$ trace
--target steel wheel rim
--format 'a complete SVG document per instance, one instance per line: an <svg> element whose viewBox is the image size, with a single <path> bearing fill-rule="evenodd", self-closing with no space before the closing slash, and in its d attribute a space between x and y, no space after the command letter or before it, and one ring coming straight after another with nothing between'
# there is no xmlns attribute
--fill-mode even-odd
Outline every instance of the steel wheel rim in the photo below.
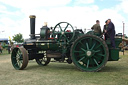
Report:
<svg viewBox="0 0 128 85"><path fill-rule="evenodd" d="M71 53L72 52L71 54L73 62L80 70L85 71L97 71L101 69L106 63L108 59L108 48L107 50L105 45L104 47L104 43L106 42L100 42L103 41L99 38L94 36L92 37L87 35L84 37L82 37L76 40L76 41L73 45L72 49Z"/></svg>

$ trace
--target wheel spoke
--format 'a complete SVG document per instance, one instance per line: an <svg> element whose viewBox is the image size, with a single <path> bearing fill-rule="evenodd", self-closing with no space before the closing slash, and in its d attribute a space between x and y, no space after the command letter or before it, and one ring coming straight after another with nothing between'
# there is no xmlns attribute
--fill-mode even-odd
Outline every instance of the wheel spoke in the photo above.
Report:
<svg viewBox="0 0 128 85"><path fill-rule="evenodd" d="M87 48L87 50L89 50L89 46L87 42L86 44Z"/></svg>
<svg viewBox="0 0 128 85"><path fill-rule="evenodd" d="M99 48L102 44L100 42L100 46L99 44L95 49Z"/></svg>
<svg viewBox="0 0 128 85"><path fill-rule="evenodd" d="M20 55L17 53L16 57L19 58L20 58Z"/></svg>
<svg viewBox="0 0 128 85"><path fill-rule="evenodd" d="M17 54L21 54L22 53L18 50Z"/></svg>
<svg viewBox="0 0 128 85"><path fill-rule="evenodd" d="M88 68L90 61L88 58L87 64L87 68Z"/></svg>
<svg viewBox="0 0 128 85"><path fill-rule="evenodd" d="M21 56L21 52L18 50L17 54L20 59Z"/></svg>
<svg viewBox="0 0 128 85"><path fill-rule="evenodd" d="M86 54L81 54L78 56L82 57L87 55Z"/></svg>
<svg viewBox="0 0 128 85"><path fill-rule="evenodd" d="M97 51L93 51L96 53L102 51L100 50L95 50Z"/></svg>
<svg viewBox="0 0 128 85"><path fill-rule="evenodd" d="M67 28L69 24L67 22L67 25L64 30L64 33Z"/></svg>
<svg viewBox="0 0 128 85"><path fill-rule="evenodd" d="M93 59L97 66L99 65L97 61L95 60L97 59Z"/></svg>
<svg viewBox="0 0 128 85"><path fill-rule="evenodd" d="M62 29L59 23L59 27L62 32Z"/></svg>
<svg viewBox="0 0 128 85"><path fill-rule="evenodd" d="M96 43L94 43L91 49L91 50L95 47Z"/></svg>
<svg viewBox="0 0 128 85"><path fill-rule="evenodd" d="M68 43L69 41L65 34L64 35L64 36L66 39Z"/></svg>
<svg viewBox="0 0 128 85"><path fill-rule="evenodd" d="M59 40L59 42L61 38L62 40L62 35L60 35Z"/></svg>
<svg viewBox="0 0 128 85"><path fill-rule="evenodd" d="M86 52L88 51L82 48L80 49L83 50L85 52Z"/></svg>
<svg viewBox="0 0 128 85"><path fill-rule="evenodd" d="M14 66L18 65L18 62L14 64Z"/></svg>
<svg viewBox="0 0 128 85"><path fill-rule="evenodd" d="M83 46L82 47L86 48L84 44L80 41L79 43Z"/></svg>
<svg viewBox="0 0 128 85"><path fill-rule="evenodd" d="M19 60L18 62L19 68L21 66L21 62Z"/></svg>
<svg viewBox="0 0 128 85"><path fill-rule="evenodd" d="M85 57L83 57L79 59L78 62L82 61Z"/></svg>

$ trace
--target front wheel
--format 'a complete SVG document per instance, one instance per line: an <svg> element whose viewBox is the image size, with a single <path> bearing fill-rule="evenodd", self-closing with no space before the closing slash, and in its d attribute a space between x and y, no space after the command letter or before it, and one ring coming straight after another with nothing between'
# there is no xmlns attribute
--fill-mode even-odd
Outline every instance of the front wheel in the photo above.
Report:
<svg viewBox="0 0 128 85"><path fill-rule="evenodd" d="M18 47L14 48L11 55L11 59L13 67L18 70L22 70L27 66L28 62L28 54L25 48L21 47Z"/></svg>
<svg viewBox="0 0 128 85"><path fill-rule="evenodd" d="M79 69L83 71L93 72L98 71L105 66L106 63L108 59L109 53L108 48L104 40L94 35L84 35L80 37L79 37L74 43L71 48L71 57L73 62L76 66Z"/></svg>

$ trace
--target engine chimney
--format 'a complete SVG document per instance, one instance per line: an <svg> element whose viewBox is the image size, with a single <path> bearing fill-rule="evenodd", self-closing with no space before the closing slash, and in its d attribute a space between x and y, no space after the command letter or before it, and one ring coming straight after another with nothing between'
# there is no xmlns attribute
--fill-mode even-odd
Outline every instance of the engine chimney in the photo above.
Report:
<svg viewBox="0 0 128 85"><path fill-rule="evenodd" d="M31 39L35 39L35 20L36 16L35 15L31 15L29 16L30 20L30 37Z"/></svg>

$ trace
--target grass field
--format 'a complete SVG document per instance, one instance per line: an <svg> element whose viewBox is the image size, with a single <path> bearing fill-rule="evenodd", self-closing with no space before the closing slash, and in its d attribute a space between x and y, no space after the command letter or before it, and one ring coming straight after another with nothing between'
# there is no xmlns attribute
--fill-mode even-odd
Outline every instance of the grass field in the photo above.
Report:
<svg viewBox="0 0 128 85"><path fill-rule="evenodd" d="M8 52L5 48L4 50L3 48L2 53L0 53L0 56L5 55L9 54L8 53Z"/></svg>
<svg viewBox="0 0 128 85"><path fill-rule="evenodd" d="M120 55L121 56L119 61L108 62L104 68L99 72L82 72L76 69L76 68L73 64L61 63L56 63L52 62L47 66L42 67L37 65L35 61L30 61L26 69L24 70L16 70L12 67L9 54L4 55L0 55L0 85L128 85L128 51L126 51L124 57L121 52Z"/></svg>

